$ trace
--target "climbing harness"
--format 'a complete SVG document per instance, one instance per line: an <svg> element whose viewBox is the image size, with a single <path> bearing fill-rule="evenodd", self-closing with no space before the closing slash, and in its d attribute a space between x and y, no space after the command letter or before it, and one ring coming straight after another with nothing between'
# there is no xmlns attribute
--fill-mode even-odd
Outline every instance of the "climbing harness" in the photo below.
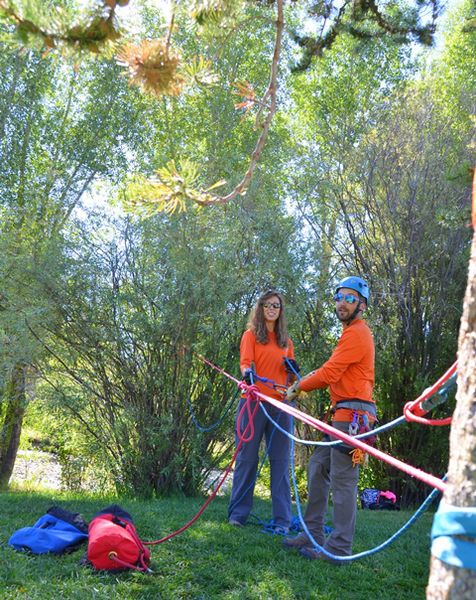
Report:
<svg viewBox="0 0 476 600"><path fill-rule="evenodd" d="M349 435L354 436L371 432L373 423L377 420L376 415L367 410L362 410L362 406L366 404L372 404L372 412L375 413L375 407L372 403L361 401L343 401L337 402L335 411L345 408L352 409L352 419L348 426ZM352 459L352 466L363 465L367 463L368 454L360 448L352 448L349 453ZM373 446L376 441L376 436L374 435L366 438L367 443Z"/></svg>
<svg viewBox="0 0 476 600"><path fill-rule="evenodd" d="M376 441L376 436L372 431L374 425L377 421L375 403L356 399L338 401L335 406L328 411L328 422L332 424L332 420L341 410L351 411L351 419L348 426L348 434L353 437L366 435L366 440L368 444L373 446ZM341 445L341 451L349 453L352 459L353 466L362 465L366 464L367 460L367 453L362 449ZM330 441L329 436L326 436L326 442Z"/></svg>

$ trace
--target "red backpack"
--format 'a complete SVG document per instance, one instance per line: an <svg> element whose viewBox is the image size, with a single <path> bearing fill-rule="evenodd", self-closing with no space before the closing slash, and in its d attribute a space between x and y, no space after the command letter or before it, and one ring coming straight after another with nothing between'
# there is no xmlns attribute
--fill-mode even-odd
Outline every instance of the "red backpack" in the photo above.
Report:
<svg viewBox="0 0 476 600"><path fill-rule="evenodd" d="M130 515L120 507L116 505L112 505L97 514L89 524L89 536L87 554L87 559L97 570L112 570L133 569L145 572L150 570L148 566L150 561L150 551L139 538Z"/></svg>

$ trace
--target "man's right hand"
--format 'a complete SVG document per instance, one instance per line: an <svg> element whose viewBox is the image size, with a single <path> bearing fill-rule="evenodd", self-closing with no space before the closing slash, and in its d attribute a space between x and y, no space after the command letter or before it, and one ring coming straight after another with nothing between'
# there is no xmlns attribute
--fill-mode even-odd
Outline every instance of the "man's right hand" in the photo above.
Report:
<svg viewBox="0 0 476 600"><path fill-rule="evenodd" d="M298 386L299 386L299 381L296 381L293 385L288 388L286 392L286 397L287 401L291 402L292 401L301 393L301 391Z"/></svg>

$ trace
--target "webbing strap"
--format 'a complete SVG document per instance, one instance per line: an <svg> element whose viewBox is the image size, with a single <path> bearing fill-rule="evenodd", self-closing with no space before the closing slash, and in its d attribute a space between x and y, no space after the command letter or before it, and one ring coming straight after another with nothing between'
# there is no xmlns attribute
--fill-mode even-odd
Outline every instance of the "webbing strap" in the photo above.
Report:
<svg viewBox="0 0 476 600"><path fill-rule="evenodd" d="M441 502L438 510L435 514L431 533L432 541L432 545L431 550L433 555L442 561L453 566L469 569L476 570L476 507L457 507L445 504ZM475 538L475 542L464 540L454 536L463 536L471 538Z"/></svg>
<svg viewBox="0 0 476 600"><path fill-rule="evenodd" d="M342 409L342 408L354 410L358 410L370 413L372 416L376 416L376 410L375 403L359 400L344 400L336 402L335 410Z"/></svg>

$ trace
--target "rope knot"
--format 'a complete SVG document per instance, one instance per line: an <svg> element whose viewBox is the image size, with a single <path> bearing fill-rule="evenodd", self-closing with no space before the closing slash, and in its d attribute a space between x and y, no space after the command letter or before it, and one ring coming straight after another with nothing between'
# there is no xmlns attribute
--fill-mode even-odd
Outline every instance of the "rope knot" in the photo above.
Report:
<svg viewBox="0 0 476 600"><path fill-rule="evenodd" d="M259 399L256 394L259 393L259 389L256 384L248 385L245 381L241 381L237 384L238 387L243 393L248 401L253 401L257 402Z"/></svg>
<svg viewBox="0 0 476 600"><path fill-rule="evenodd" d="M247 388L245 391L247 400L250 401L258 402L259 398L257 397L257 393L259 393L259 389L254 383L253 385L247 386Z"/></svg>
<svg viewBox="0 0 476 600"><path fill-rule="evenodd" d="M250 386L247 385L245 381L240 381L237 385L239 389L245 393Z"/></svg>

